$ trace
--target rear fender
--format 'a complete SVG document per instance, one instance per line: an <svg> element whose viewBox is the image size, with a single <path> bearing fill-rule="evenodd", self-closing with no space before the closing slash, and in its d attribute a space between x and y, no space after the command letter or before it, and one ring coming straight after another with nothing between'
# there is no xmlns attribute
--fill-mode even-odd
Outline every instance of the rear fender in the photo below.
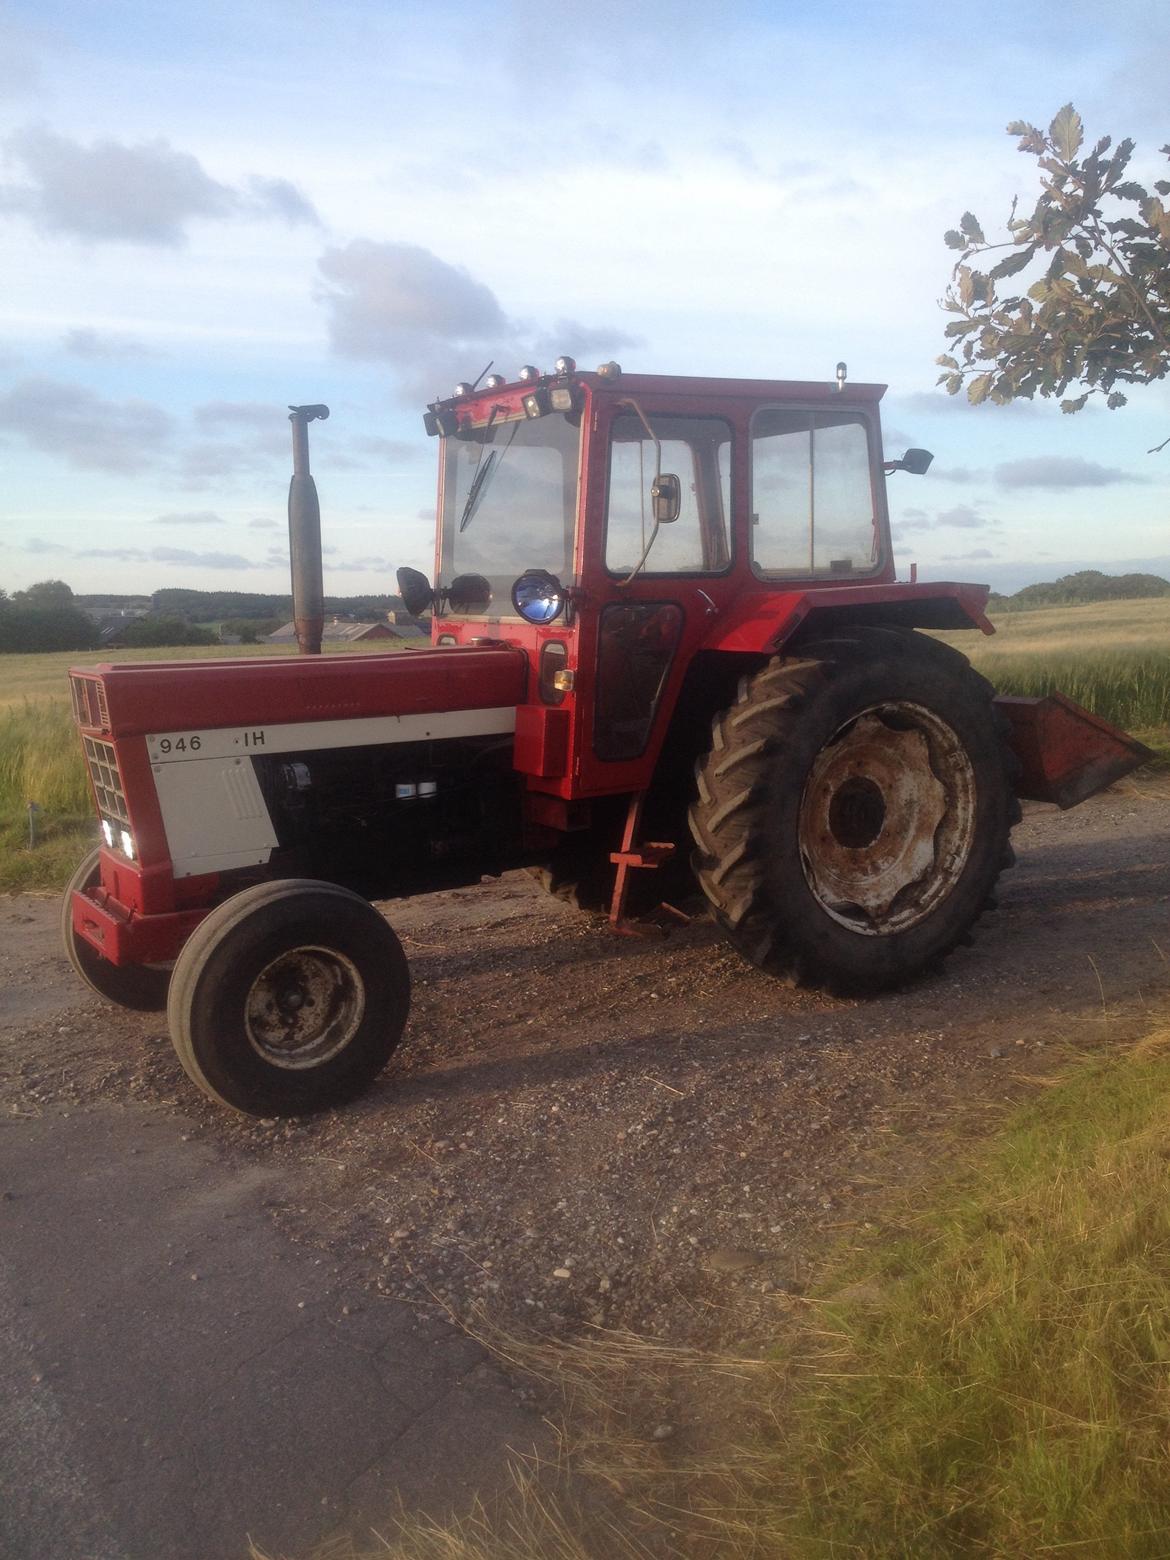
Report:
<svg viewBox="0 0 1170 1560"><path fill-rule="evenodd" d="M1149 748L1057 692L1042 698L999 696L994 703L1007 720L1009 744L1020 766L1014 789L1021 798L1055 803L1066 810L1093 796L1155 756Z"/></svg>
<svg viewBox="0 0 1170 1560"><path fill-rule="evenodd" d="M988 591L986 586L947 582L893 583L871 585L849 585L786 589L776 586L740 595L726 614L717 619L702 646L705 650L775 654L799 633L817 633L846 624L949 630L977 628L987 635L995 632L985 613Z"/></svg>

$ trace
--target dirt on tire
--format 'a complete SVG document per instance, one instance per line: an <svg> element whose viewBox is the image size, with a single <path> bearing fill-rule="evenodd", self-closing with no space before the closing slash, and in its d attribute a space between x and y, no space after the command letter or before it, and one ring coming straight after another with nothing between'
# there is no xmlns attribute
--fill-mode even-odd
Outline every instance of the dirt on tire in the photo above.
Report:
<svg viewBox="0 0 1170 1560"><path fill-rule="evenodd" d="M242 1170L280 1171L270 1212L299 1239L326 1250L349 1284L462 1318L483 1307L506 1328L564 1334L600 1322L682 1343L765 1343L828 1238L880 1215L887 1186L973 1132L1074 1048L1121 1042L1145 1029L1170 990L1170 807L1164 792L1128 785L1070 814L1031 807L1014 835L1020 865L1003 880L1000 911L940 971L899 992L861 1001L790 989L743 962L705 918L627 938L549 898L522 872L484 886L383 906L410 959L415 1001L406 1036L372 1091L344 1109L296 1121L253 1120L209 1104L183 1074L160 1016L112 1010L83 988L57 947L54 899L27 895L0 901L4 1036L0 1057L0 1112L10 1119L127 1096L149 1104L175 1132L199 1138Z"/></svg>

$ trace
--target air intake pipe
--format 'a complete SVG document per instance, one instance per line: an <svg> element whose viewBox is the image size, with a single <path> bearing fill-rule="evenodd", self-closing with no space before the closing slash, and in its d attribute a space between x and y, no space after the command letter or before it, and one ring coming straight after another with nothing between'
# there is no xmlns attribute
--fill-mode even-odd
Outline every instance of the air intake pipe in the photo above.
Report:
<svg viewBox="0 0 1170 1560"><path fill-rule="evenodd" d="M290 559L294 625L300 654L320 655L324 622L323 575L319 499L310 469L307 425L311 420L329 418L329 409L324 404L289 407L292 430L293 466L288 503Z"/></svg>

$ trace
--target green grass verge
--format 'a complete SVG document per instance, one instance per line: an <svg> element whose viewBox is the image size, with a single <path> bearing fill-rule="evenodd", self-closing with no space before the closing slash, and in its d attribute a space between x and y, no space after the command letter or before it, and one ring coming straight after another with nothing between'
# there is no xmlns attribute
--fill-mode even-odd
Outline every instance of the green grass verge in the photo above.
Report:
<svg viewBox="0 0 1170 1560"><path fill-rule="evenodd" d="M845 1556L1060 1555L1155 1557L1170 1551L1170 1029L1123 1057L1083 1064L1009 1121L970 1170L891 1244L887 1240L833 1278L809 1355L806 1342L794 1358L800 1388L782 1410L787 1431L777 1452L773 1530L783 1553Z"/></svg>

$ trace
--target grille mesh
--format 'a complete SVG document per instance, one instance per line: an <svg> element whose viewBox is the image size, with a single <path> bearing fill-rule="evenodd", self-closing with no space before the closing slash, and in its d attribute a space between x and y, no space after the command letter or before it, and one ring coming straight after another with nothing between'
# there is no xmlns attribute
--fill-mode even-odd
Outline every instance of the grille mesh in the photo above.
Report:
<svg viewBox="0 0 1170 1560"><path fill-rule="evenodd" d="M115 752L113 745L85 735L82 740L96 794L99 810L102 816L129 829L130 821Z"/></svg>
<svg viewBox="0 0 1170 1560"><path fill-rule="evenodd" d="M78 677L71 677L70 682L74 714L77 724L85 728L96 728L104 731L109 729L109 713L104 685L97 679Z"/></svg>

